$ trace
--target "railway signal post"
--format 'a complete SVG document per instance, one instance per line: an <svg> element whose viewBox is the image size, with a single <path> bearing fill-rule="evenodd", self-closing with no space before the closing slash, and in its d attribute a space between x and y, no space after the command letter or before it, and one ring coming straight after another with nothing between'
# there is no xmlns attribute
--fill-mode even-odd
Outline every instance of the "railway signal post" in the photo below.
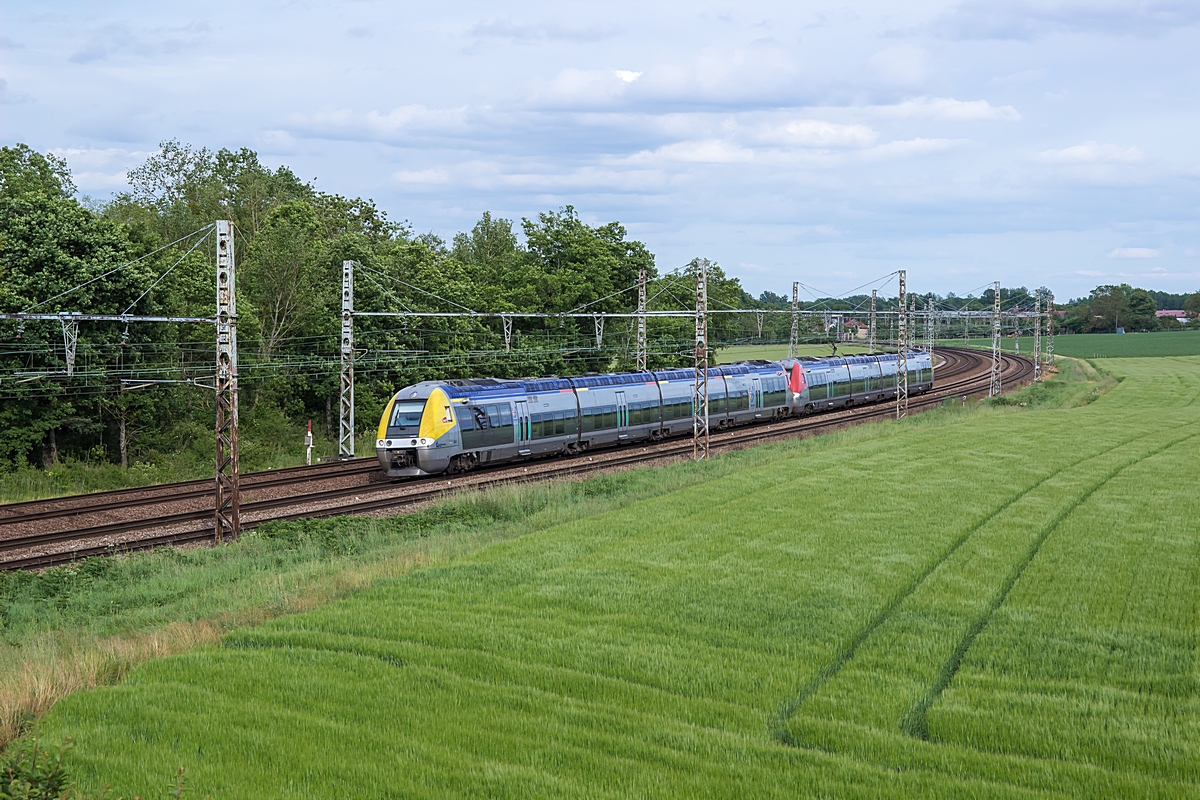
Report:
<svg viewBox="0 0 1200 800"><path fill-rule="evenodd" d="M1000 356L1001 334L1000 287L1000 281L995 281L994 286L994 298L992 322L992 359L989 389L989 397L998 396L1001 392L1001 360Z"/></svg>
<svg viewBox="0 0 1200 800"><path fill-rule="evenodd" d="M355 452L354 387L354 333L353 326L354 304L354 261L347 260L343 262L342 310L340 354L341 360L339 402L339 458L353 457Z"/></svg>
<svg viewBox="0 0 1200 800"><path fill-rule="evenodd" d="M216 405L215 470L215 504L214 537L216 543L235 538L240 534L240 483L238 449L238 416L235 263L233 225L231 221L219 220L216 224L216 368L215 383Z"/></svg>
<svg viewBox="0 0 1200 800"><path fill-rule="evenodd" d="M693 460L707 460L709 450L708 355L707 316L707 288L706 283L708 260L698 259L694 262L696 283L695 344L695 385L693 395ZM794 332L796 323L792 322Z"/></svg>
<svg viewBox="0 0 1200 800"><path fill-rule="evenodd" d="M906 270L899 270L898 327L897 348L898 356L896 380L896 415L898 420L906 417L908 408L908 335L907 331L908 313L906 286Z"/></svg>

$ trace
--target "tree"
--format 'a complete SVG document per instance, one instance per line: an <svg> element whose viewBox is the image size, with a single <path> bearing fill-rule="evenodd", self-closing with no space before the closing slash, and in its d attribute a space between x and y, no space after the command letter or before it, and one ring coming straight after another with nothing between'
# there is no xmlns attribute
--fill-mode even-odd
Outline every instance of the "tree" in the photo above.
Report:
<svg viewBox="0 0 1200 800"><path fill-rule="evenodd" d="M1184 310L1186 311L1189 318L1194 319L1200 316L1200 293L1195 293L1187 296L1184 306Z"/></svg>
<svg viewBox="0 0 1200 800"><path fill-rule="evenodd" d="M1156 315L1157 305L1150 293L1143 289L1137 288L1129 291L1127 304L1129 321L1127 329L1143 331L1156 329L1157 325Z"/></svg>
<svg viewBox="0 0 1200 800"><path fill-rule="evenodd" d="M23 144L0 148L0 308L7 312L32 309L48 313L63 310L113 314L122 312L147 289L155 276L156 261L149 260L112 270L131 260L130 243L122 227L96 216L73 199L74 188L65 164L51 156L42 156ZM23 464L43 444L51 461L55 459L59 444L57 432L64 425L83 432L96 410L96 399L74 397L56 375L65 368L61 358L62 330L57 322L32 322L22 327L10 322L3 323L5 341L12 343L0 356L5 372L28 372L34 379L15 385L0 406L0 462ZM84 362L94 341L113 336L113 325L89 325L80 330L78 356ZM92 280L111 271L103 280Z"/></svg>

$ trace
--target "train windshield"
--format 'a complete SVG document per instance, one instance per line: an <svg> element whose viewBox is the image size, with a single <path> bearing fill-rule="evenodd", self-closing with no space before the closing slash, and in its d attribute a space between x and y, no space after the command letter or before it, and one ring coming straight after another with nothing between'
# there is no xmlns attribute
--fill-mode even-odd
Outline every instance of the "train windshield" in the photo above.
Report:
<svg viewBox="0 0 1200 800"><path fill-rule="evenodd" d="M394 405L392 416L388 426L390 435L397 435L416 434L419 428L425 404L425 400L403 401L397 400Z"/></svg>

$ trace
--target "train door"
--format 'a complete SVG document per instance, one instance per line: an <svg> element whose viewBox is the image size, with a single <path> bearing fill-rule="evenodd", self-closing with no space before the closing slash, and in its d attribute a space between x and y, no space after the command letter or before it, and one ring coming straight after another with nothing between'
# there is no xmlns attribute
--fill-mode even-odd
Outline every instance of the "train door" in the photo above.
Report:
<svg viewBox="0 0 1200 800"><path fill-rule="evenodd" d="M617 419L618 439L625 439L628 435L627 429L628 425L628 408L624 391L615 391L617 408Z"/></svg>
<svg viewBox="0 0 1200 800"><path fill-rule="evenodd" d="M530 454L531 427L530 422L530 418L527 401L520 400L515 402L515 408L516 436L519 455L525 455Z"/></svg>
<svg viewBox="0 0 1200 800"><path fill-rule="evenodd" d="M763 406L763 392L761 378L752 376L749 397L749 407L752 412L755 412L755 417L760 417Z"/></svg>

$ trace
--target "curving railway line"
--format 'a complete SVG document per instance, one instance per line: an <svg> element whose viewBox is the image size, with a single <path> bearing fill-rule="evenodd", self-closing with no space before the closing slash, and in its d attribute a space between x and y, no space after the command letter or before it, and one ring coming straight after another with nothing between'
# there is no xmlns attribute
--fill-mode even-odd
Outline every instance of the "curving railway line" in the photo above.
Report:
<svg viewBox="0 0 1200 800"><path fill-rule="evenodd" d="M211 479L28 502L0 506L0 569L36 569L65 564L81 558L173 545L203 544L212 540L213 493ZM688 457L693 447L690 438L555 458L453 476L390 483L373 458L247 474L242 477L242 528L247 531L266 521L325 517L402 509L430 501L452 491L588 474L643 463ZM711 435L710 450L736 449L771 440L809 436L895 415L893 402L739 428ZM909 399L911 414L939 405L947 398L987 395L990 364L990 353L946 347L935 352L941 359L933 391ZM1032 361L1017 356L1002 355L1003 382L1006 388L1024 385L1032 379Z"/></svg>

